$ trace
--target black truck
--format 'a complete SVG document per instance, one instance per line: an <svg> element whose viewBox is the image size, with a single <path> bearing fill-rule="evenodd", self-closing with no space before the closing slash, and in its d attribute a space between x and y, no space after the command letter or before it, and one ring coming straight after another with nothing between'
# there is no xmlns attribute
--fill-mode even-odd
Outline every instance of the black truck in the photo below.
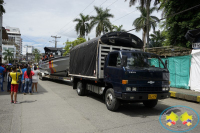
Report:
<svg viewBox="0 0 200 133"><path fill-rule="evenodd" d="M87 94L89 92L93 92L103 96L105 100L106 105L109 110L113 111L117 110L121 102L142 102L147 107L153 107L157 105L158 99L162 99L169 98L170 83L169 78L169 72L167 68L167 62L163 63L159 56L154 54L148 53L142 51L143 46L143 42L135 35L124 32L111 32L98 37L83 43L72 48L70 52L69 75L73 77L73 89L77 90L78 95L82 96Z"/></svg>

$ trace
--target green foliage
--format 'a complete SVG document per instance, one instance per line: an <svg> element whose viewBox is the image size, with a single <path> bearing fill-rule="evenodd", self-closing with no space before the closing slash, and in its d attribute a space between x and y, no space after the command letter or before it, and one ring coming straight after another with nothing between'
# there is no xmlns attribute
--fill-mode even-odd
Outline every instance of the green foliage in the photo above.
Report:
<svg viewBox="0 0 200 133"><path fill-rule="evenodd" d="M143 33L142 40L144 43L145 45L146 43L146 38L145 40L147 31L147 25L146 27L147 23L147 10L144 6L143 9L141 5L140 7L137 7L137 8L141 13L140 17L135 19L133 23L133 24L136 28L136 30L137 32L141 30L143 30ZM158 9L155 7L153 7L148 10L150 10L149 13L149 21L150 21L149 25L149 29L153 28L154 32L155 31L155 27L157 26L157 24L152 22L160 20L155 16L151 16L152 13L156 10Z"/></svg>
<svg viewBox="0 0 200 133"><path fill-rule="evenodd" d="M121 27L123 27L123 25L119 25L119 27L115 25L112 25L112 30L115 31L121 32L120 31L122 32L127 31Z"/></svg>
<svg viewBox="0 0 200 133"><path fill-rule="evenodd" d="M163 46L163 41L164 43L165 37L164 32L160 32L160 30L158 31L154 31L154 34L150 34L151 39L150 43L150 47L159 47Z"/></svg>
<svg viewBox="0 0 200 133"><path fill-rule="evenodd" d="M5 0L0 0L0 14L1 16L4 12L5 14L5 8L3 7L4 1Z"/></svg>
<svg viewBox="0 0 200 133"><path fill-rule="evenodd" d="M5 50L5 52L3 52L4 58L4 60L7 60L8 64L10 61L11 63L13 59L13 55L14 55L12 51L8 50Z"/></svg>
<svg viewBox="0 0 200 133"><path fill-rule="evenodd" d="M91 29L96 25L97 25L96 28L96 36L102 35L101 34L101 33L105 34L105 32L109 30L111 31L112 27L112 25L109 19L109 18L113 18L115 16L109 13L110 9L107 9L107 7L104 11L102 7L96 7L96 6L94 7L97 14L97 16L91 16L90 19L91 17L91 21L90 25Z"/></svg>
<svg viewBox="0 0 200 133"><path fill-rule="evenodd" d="M33 55L35 56L35 62L39 62L41 56L40 52L36 47L33 51Z"/></svg>
<svg viewBox="0 0 200 133"><path fill-rule="evenodd" d="M68 41L64 43L65 45L64 49L65 51L63 55L64 56L65 56L69 53L71 48L75 47L75 46L80 44L87 41L86 40L85 38L77 38L77 39L71 42L67 40Z"/></svg>
<svg viewBox="0 0 200 133"><path fill-rule="evenodd" d="M197 28L200 28L200 21L199 23L200 17L200 7L193 9L177 15L170 17L166 19L166 27L165 34L166 38L165 45L170 45L186 47L191 48L191 43L186 40L185 37L186 32L189 30ZM197 5L200 4L200 1L198 0L194 0L190 1L186 0L161 0L161 9L163 10L163 14L165 17L173 14L187 9Z"/></svg>
<svg viewBox="0 0 200 133"><path fill-rule="evenodd" d="M89 15L84 16L81 12L80 16L80 20L79 18L74 19L74 22L78 22L77 23L75 27L75 31L76 29L77 35L78 33L80 38L81 37L85 38L85 34L86 36L90 31L90 27L89 23L88 23L90 19Z"/></svg>

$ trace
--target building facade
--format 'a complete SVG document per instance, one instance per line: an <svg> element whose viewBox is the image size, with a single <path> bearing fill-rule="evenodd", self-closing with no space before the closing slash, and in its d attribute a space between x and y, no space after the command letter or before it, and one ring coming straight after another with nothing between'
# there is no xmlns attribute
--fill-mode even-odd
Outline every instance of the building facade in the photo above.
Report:
<svg viewBox="0 0 200 133"><path fill-rule="evenodd" d="M19 28L6 26L6 29L8 36L9 39L14 39L16 44L19 46L17 49L16 49L19 54L19 56L22 52L22 40L20 30Z"/></svg>

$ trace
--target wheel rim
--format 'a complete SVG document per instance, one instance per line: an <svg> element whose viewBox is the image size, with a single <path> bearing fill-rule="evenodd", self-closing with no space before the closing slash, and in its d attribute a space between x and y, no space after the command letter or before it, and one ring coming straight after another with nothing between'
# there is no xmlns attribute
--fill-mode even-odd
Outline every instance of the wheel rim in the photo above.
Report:
<svg viewBox="0 0 200 133"><path fill-rule="evenodd" d="M80 93L80 84L78 84L77 88L77 92Z"/></svg>
<svg viewBox="0 0 200 133"><path fill-rule="evenodd" d="M106 98L107 105L110 106L112 103L113 97L111 93L109 93Z"/></svg>

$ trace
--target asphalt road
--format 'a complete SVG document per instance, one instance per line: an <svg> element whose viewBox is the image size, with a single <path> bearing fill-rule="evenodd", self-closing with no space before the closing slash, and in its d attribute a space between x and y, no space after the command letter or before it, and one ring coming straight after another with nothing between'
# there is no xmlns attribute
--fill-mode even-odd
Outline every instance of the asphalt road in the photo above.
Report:
<svg viewBox="0 0 200 133"><path fill-rule="evenodd" d="M39 93L34 93L34 95L28 95L18 94L18 104L10 104L10 98L9 93L5 92L0 92L0 133L59 133L92 133L94 132L101 133L166 133L170 132L161 126L159 122L159 117L162 111L171 106L182 105L190 107L197 111L198 114L200 114L200 104L176 99L171 98L160 101L156 107L152 109L149 109L143 106L143 104L138 103L122 105L117 112L108 111L104 102L100 96L94 94L90 94L87 96L78 96L75 90L73 90L70 83L62 82L56 82L51 80L47 80L43 81L39 81L38 89ZM188 132L195 133L200 133L200 124L199 126Z"/></svg>

